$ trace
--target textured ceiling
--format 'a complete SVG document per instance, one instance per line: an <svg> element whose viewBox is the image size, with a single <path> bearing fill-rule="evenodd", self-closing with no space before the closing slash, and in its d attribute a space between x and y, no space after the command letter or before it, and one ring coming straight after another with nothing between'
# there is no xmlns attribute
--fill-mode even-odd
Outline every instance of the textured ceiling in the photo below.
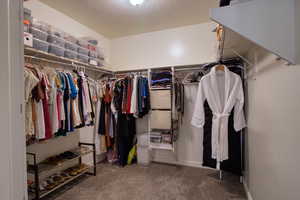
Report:
<svg viewBox="0 0 300 200"><path fill-rule="evenodd" d="M83 24L93 29L103 35L109 38L113 38L126 36L136 34L155 31L188 25L197 24L209 21L209 8L217 7L217 0L145 0L144 4L138 7L135 7L129 4L129 0L39 0L42 2L62 12Z"/></svg>

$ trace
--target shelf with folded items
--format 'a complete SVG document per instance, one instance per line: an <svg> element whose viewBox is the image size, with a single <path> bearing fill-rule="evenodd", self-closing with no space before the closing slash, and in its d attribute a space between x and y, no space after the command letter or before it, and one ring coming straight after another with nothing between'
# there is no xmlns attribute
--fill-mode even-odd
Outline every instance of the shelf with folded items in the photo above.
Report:
<svg viewBox="0 0 300 200"><path fill-rule="evenodd" d="M42 191L40 193L39 198L42 198L48 195L58 189L74 180L85 174L91 169L93 168L93 166L85 165L85 168L81 169L81 171L77 174L68 178L68 179L52 188L53 189ZM35 199L34 192L29 192L29 199L32 200L30 199Z"/></svg>
<svg viewBox="0 0 300 200"><path fill-rule="evenodd" d="M48 172L56 169L57 168L62 167L68 163L72 162L72 161L80 159L83 156L93 153L95 151L85 147L78 147L78 148L68 151L56 156L51 157L37 164L36 166L34 165L29 164L27 169L28 173L34 174L35 172L35 167L37 167L38 173ZM28 153L28 154L32 155L29 153Z"/></svg>
<svg viewBox="0 0 300 200"><path fill-rule="evenodd" d="M150 87L150 90L171 90L171 87Z"/></svg>
<svg viewBox="0 0 300 200"><path fill-rule="evenodd" d="M93 65L79 61L79 60L72 59L59 56L46 52L39 50L33 48L28 46L25 46L24 48L24 52L25 58L32 59L37 58L41 59L50 60L54 62L58 62L63 63L67 65L71 65L75 64L80 66L84 66L86 70L89 70L96 71L108 74L113 74L113 72L105 68L109 65L107 63L103 64L106 66L99 68L98 68L94 65Z"/></svg>

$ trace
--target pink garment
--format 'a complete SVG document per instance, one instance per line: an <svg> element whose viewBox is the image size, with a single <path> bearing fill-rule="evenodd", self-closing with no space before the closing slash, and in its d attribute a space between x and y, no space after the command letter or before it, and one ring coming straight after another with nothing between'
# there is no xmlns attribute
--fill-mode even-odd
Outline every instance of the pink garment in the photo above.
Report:
<svg viewBox="0 0 300 200"><path fill-rule="evenodd" d="M56 100L56 104L58 113L58 122L59 128L62 128L61 119L62 121L61 117L61 113L62 115L61 111L62 107L61 109L61 94L62 96L61 92L57 92Z"/></svg>
<svg viewBox="0 0 300 200"><path fill-rule="evenodd" d="M50 115L49 106L48 86L49 84L47 83L49 83L46 76L43 73L42 80L43 91L45 95L45 98L42 99L44 115L46 138L47 139L53 138L52 137L52 131Z"/></svg>

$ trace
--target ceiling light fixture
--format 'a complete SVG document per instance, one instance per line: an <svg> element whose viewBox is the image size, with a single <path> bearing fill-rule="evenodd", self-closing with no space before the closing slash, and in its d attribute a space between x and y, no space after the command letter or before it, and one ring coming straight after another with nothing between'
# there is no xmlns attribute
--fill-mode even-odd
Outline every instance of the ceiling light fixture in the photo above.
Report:
<svg viewBox="0 0 300 200"><path fill-rule="evenodd" d="M137 6L143 4L144 2L144 0L129 0L129 1L133 6Z"/></svg>

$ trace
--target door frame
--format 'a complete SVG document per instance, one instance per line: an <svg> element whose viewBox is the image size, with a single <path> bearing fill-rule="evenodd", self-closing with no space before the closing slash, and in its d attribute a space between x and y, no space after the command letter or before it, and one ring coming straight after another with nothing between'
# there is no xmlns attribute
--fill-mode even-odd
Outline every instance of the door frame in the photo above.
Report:
<svg viewBox="0 0 300 200"><path fill-rule="evenodd" d="M26 146L24 119L24 78L23 71L24 61L23 26L23 0L0 0L0 20L1 24L0 33L0 94L0 128L1 132L0 149L0 156L1 160L0 171L0 189L1 199L14 200L27 200L26 156Z"/></svg>

